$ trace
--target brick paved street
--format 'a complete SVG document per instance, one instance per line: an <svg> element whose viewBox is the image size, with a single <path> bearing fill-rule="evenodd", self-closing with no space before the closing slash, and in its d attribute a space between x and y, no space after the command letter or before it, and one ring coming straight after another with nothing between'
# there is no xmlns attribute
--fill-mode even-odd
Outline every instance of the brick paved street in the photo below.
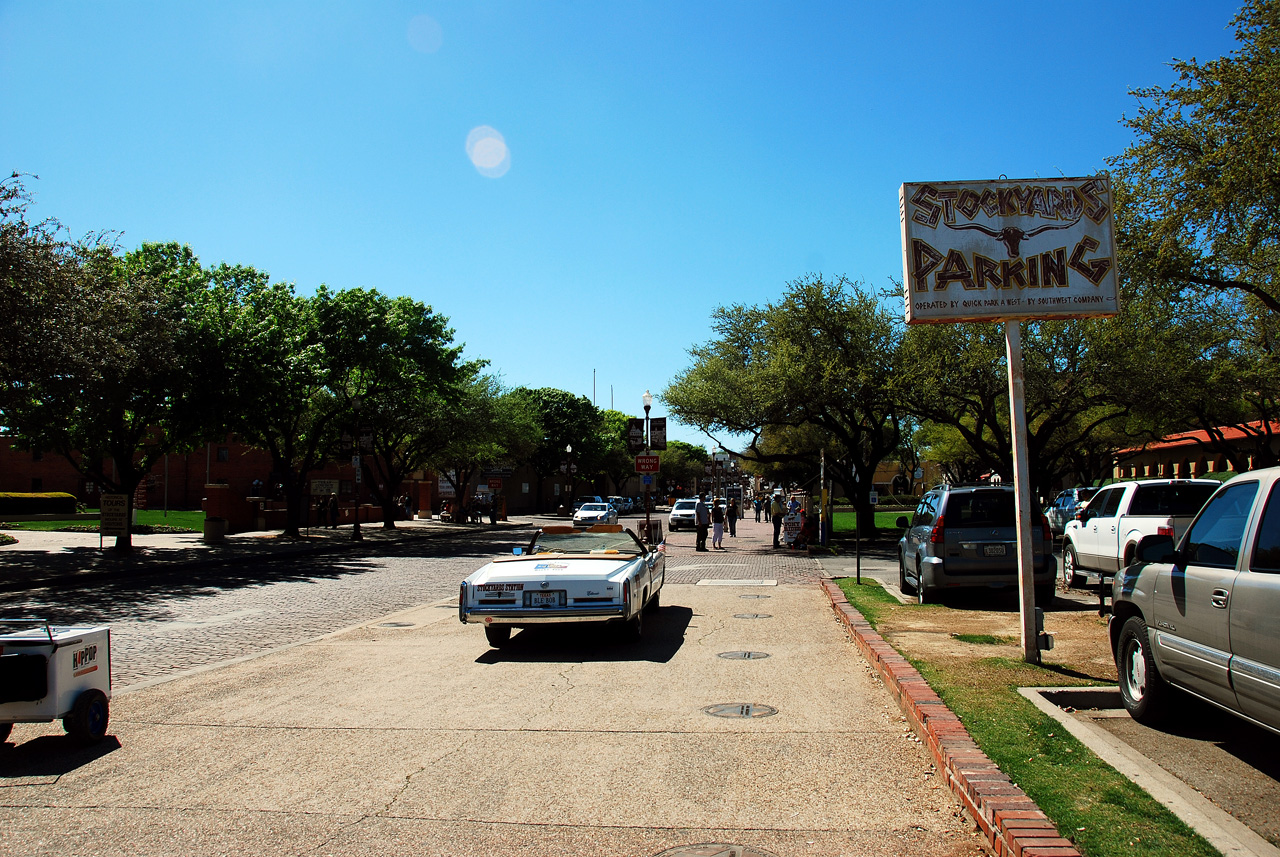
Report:
<svg viewBox="0 0 1280 857"><path fill-rule="evenodd" d="M742 578L775 580L780 584L799 584L816 582L822 575L823 571L820 563L803 552L784 548L772 548L773 523L755 522L753 513L737 523L737 538L731 538L726 531L724 542L725 550L700 553L694 552L695 532L683 531L667 534L668 581L674 583L695 583L701 579L723 579Z"/></svg>
<svg viewBox="0 0 1280 857"><path fill-rule="evenodd" d="M431 539L409 537L378 552L384 555L357 553L309 556L206 569L181 569L71 590L63 587L0 595L0 612L6 615L36 616L62 623L109 622L112 632L113 678L117 689L312 639L369 619L453 595L460 580L493 556L527 540L528 532L507 531Z"/></svg>

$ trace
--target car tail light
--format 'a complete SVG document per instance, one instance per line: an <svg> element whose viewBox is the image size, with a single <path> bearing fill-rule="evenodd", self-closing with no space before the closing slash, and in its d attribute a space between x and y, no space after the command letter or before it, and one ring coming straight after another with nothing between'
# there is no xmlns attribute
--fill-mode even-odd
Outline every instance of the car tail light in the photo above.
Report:
<svg viewBox="0 0 1280 857"><path fill-rule="evenodd" d="M936 544L944 543L944 515L939 515L935 522L930 534L930 542Z"/></svg>
<svg viewBox="0 0 1280 857"><path fill-rule="evenodd" d="M1157 535L1165 535L1170 537L1174 537L1173 519L1167 519L1164 524L1157 527Z"/></svg>
<svg viewBox="0 0 1280 857"><path fill-rule="evenodd" d="M1045 542L1053 542L1053 535L1047 517L1042 513L1040 516L1040 522L1042 529L1042 537Z"/></svg>
<svg viewBox="0 0 1280 857"><path fill-rule="evenodd" d="M631 602L631 585L629 580L624 580L623 587L623 600L625 605L629 605Z"/></svg>

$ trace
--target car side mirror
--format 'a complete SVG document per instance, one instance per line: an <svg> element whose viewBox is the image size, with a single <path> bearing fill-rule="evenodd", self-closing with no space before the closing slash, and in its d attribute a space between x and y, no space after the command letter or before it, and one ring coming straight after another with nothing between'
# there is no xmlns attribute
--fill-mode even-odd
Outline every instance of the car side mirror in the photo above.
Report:
<svg viewBox="0 0 1280 857"><path fill-rule="evenodd" d="M906 529L910 527L910 522L908 518L904 516L900 516L897 520L897 527L901 529Z"/></svg>
<svg viewBox="0 0 1280 857"><path fill-rule="evenodd" d="M523 553L523 547L514 547L513 550L513 555L517 556L521 556Z"/></svg>
<svg viewBox="0 0 1280 857"><path fill-rule="evenodd" d="M1160 534L1144 536L1139 542L1135 552L1135 561L1145 563L1171 563L1175 561L1176 550L1172 536Z"/></svg>

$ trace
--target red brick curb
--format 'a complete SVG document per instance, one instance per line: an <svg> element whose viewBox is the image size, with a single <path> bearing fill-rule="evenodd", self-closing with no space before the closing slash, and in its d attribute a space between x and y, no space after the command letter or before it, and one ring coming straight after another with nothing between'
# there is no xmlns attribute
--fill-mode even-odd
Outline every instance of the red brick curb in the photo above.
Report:
<svg viewBox="0 0 1280 857"><path fill-rule="evenodd" d="M855 644L880 675L921 740L926 744L939 770L945 773L948 786L972 816L997 857L1081 857L1071 842L1061 836L1053 823L977 746L959 719L950 711L911 664L871 628L863 616L849 604L841 588L831 580L822 583L838 618L846 625Z"/></svg>

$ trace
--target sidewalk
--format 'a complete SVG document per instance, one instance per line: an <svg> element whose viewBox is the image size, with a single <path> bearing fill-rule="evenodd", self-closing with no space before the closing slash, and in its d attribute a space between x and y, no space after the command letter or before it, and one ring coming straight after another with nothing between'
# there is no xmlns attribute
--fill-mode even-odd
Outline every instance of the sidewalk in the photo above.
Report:
<svg viewBox="0 0 1280 857"><path fill-rule="evenodd" d="M281 531L254 531L230 535L219 541L205 542L200 533L172 533L132 536L133 552L122 555L114 551L115 537L100 538L96 533L7 530L8 534L18 539L18 543L0 546L0 592L13 592L64 585L77 585L104 578L116 579L185 567L205 567L243 562L251 558L260 561L314 554L376 549L405 539L477 535L497 529L522 529L534 526L542 518L520 517L496 524L452 524L431 520L398 521L395 530L385 530L381 524L361 524L362 541L355 542L351 526L303 529L298 539L285 538Z"/></svg>

